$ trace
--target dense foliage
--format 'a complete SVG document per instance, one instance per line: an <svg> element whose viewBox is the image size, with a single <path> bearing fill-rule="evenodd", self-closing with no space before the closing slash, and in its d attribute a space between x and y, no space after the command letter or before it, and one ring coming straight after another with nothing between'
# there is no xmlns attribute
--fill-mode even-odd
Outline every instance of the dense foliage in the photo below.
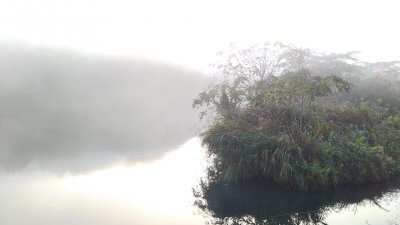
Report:
<svg viewBox="0 0 400 225"><path fill-rule="evenodd" d="M214 162L210 170L210 175L227 183L253 177L267 178L287 187L303 190L320 190L351 183L377 182L400 172L400 70L398 62L376 63L368 63L358 62L353 53L327 55L277 43L272 45L259 45L243 50L233 47L221 63L215 66L225 78L212 85L194 100L193 107L207 107L200 115L204 117L209 112L215 116L211 125L202 135L202 141Z"/></svg>

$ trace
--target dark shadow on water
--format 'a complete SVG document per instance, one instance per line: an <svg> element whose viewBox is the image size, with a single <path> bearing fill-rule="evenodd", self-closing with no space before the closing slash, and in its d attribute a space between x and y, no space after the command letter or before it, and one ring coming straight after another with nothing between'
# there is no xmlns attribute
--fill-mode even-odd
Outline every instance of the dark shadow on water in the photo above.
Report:
<svg viewBox="0 0 400 225"><path fill-rule="evenodd" d="M286 190L275 184L254 180L247 180L239 183L228 185L216 182L201 182L198 188L194 190L194 195L196 199L194 203L204 216L210 218L209 224L224 224L228 225L239 224L326 224L325 219L328 213L334 210L339 210L351 205L357 205L368 201L385 210L380 204L382 197L392 197L398 192L400 185L400 177L396 178L379 184L373 184L365 186L350 186L324 192L314 193L297 192Z"/></svg>

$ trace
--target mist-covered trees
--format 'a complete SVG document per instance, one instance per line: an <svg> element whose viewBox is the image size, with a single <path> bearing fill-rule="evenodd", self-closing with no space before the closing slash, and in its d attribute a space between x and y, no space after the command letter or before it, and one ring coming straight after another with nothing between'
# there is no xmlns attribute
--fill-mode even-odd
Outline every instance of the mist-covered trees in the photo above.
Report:
<svg viewBox="0 0 400 225"><path fill-rule="evenodd" d="M400 70L398 62L372 63L358 62L353 53L339 54L323 54L278 43L257 45L247 49L232 48L228 53L223 53L221 63L215 65L223 79L212 85L193 101L193 107L206 106L200 117L212 111L216 117L207 131L201 137L215 163L210 169L210 177L226 182L232 182L251 177L260 177L269 179L288 187L304 190L319 190L351 183L377 182L399 172L400 142Z"/></svg>

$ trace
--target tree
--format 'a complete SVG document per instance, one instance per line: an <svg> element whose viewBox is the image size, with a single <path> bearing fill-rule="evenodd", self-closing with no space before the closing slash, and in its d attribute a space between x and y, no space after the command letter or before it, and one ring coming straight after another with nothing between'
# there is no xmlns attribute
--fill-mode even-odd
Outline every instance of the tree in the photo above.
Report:
<svg viewBox="0 0 400 225"><path fill-rule="evenodd" d="M255 45L248 49L241 50L233 46L222 63L214 65L219 71L223 75L224 79L221 83L210 85L208 89L201 93L193 102L193 107L198 107L206 105L208 108L200 114L202 118L208 110L215 109L219 116L232 118L240 112L250 107L262 108L267 106L276 105L277 102L284 103L289 105L302 103L300 107L303 111L305 105L311 103L315 98L330 95L336 90L341 92L350 90L350 84L341 78L331 74L327 74L323 77L312 75L310 70L307 69L307 58L311 58L310 50L301 49L279 43L272 44L266 43L262 45Z"/></svg>

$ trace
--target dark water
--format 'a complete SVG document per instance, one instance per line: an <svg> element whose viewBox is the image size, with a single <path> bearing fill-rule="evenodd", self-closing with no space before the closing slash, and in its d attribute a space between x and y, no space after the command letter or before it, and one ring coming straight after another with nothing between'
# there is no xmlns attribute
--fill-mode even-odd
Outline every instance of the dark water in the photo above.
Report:
<svg viewBox="0 0 400 225"><path fill-rule="evenodd" d="M231 185L226 185L218 183L200 185L194 194L197 198L195 205L203 211L204 215L208 216L210 224L285 224L289 225L302 224L336 224L340 223L353 224L368 224L372 222L375 224L396 224L397 220L399 196L400 178L396 178L381 184L362 186L351 186L329 191L317 193L294 192L288 190L284 190L278 185L256 180L249 180ZM350 209L353 213L352 215L347 213Z"/></svg>
<svg viewBox="0 0 400 225"><path fill-rule="evenodd" d="M131 164L120 162L111 167L83 174L55 174L38 169L32 166L20 172L0 174L0 225L7 225L111 225L129 225L202 224L351 224L400 224L400 177L381 184L358 187L347 187L322 193L307 193L287 191L276 185L253 180L231 185L225 185L217 183L203 183L199 181L203 177L206 160L198 139L192 139L178 149L169 153L154 161Z"/></svg>

